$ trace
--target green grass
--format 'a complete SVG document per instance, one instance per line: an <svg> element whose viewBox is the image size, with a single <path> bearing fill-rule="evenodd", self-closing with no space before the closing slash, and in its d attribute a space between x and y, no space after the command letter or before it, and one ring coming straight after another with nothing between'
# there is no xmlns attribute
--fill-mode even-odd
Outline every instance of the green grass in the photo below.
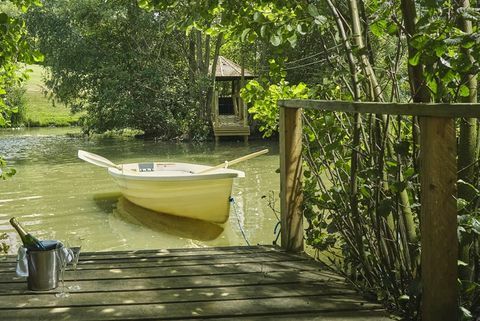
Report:
<svg viewBox="0 0 480 321"><path fill-rule="evenodd" d="M69 126L76 125L80 116L81 115L72 115L66 106L57 102L55 105L44 95L45 86L43 82L44 69L42 66L34 65L29 65L28 68L34 71L29 73L29 78L25 85L26 90L25 95L26 102L25 115L25 125L31 127L62 126Z"/></svg>

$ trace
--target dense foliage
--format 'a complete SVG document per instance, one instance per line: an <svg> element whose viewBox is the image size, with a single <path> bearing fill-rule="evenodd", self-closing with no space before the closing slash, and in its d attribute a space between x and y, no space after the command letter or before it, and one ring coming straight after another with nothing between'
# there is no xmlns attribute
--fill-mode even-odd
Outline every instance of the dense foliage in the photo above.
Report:
<svg viewBox="0 0 480 321"><path fill-rule="evenodd" d="M0 2L0 127L4 127L10 124L12 118L15 119L15 115L18 111L19 101L21 101L20 88L20 84L24 81L26 76L20 63L30 63L42 61L43 57L38 51L33 50L27 32L25 25L24 15L31 6L40 5L40 1L36 0L11 0ZM15 173L14 169L8 168L6 163L0 156L0 178L4 179L11 176Z"/></svg>
<svg viewBox="0 0 480 321"><path fill-rule="evenodd" d="M197 111L195 99L196 87L201 86L200 81L192 84L188 82L188 68L184 54L186 39L184 32L165 32L166 27L170 20L175 18L170 13L160 14L149 13L137 7L136 1L106 1L95 0L65 1L46 1L43 7L33 11L29 18L29 28L38 40L38 47L46 56L44 64L51 70L47 84L57 98L71 107L73 111L86 111L83 123L85 131L101 132L114 129L131 128L143 130L147 135L168 138L182 137L191 133L193 128L197 131L201 130L202 121L196 118Z"/></svg>

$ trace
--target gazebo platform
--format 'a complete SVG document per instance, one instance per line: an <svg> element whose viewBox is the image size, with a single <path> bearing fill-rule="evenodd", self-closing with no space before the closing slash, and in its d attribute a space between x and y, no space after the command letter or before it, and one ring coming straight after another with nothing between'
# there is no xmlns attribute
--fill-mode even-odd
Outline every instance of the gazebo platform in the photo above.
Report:
<svg viewBox="0 0 480 321"><path fill-rule="evenodd" d="M379 304L366 301L358 294L339 276L322 270L321 265L305 256L289 254L275 247L254 246L250 247L235 247L109 252L93 252L81 254L77 272L78 281L74 282L73 270L66 271L67 286L77 283L82 289L78 291L71 291L68 298L57 298L54 294L59 289L43 292L28 291L25 279L15 275L15 256L0 261L0 315L2 320L185 320L193 319L234 320L391 320Z"/></svg>
<svg viewBox="0 0 480 321"><path fill-rule="evenodd" d="M248 138L250 134L250 129L248 125L244 124L243 120L242 120L237 117L233 115L218 115L215 122L213 123L213 127L214 135L217 142L221 136L242 136L244 139L244 141L248 141Z"/></svg>

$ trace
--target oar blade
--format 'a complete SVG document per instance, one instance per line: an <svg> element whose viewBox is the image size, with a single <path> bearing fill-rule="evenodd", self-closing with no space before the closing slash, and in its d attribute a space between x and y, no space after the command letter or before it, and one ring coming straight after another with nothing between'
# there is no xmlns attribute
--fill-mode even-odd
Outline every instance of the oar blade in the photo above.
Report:
<svg viewBox="0 0 480 321"><path fill-rule="evenodd" d="M78 157L83 160L89 163L93 164L97 166L109 168L109 167L120 168L120 166L115 164L109 160L101 156L88 152L82 150L78 150Z"/></svg>

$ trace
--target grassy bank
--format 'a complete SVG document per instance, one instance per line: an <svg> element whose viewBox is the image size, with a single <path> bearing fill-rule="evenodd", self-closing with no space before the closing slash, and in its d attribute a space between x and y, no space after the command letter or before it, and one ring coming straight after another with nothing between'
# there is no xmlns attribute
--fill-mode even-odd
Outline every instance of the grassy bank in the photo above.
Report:
<svg viewBox="0 0 480 321"><path fill-rule="evenodd" d="M43 67L36 65L32 65L27 68L34 70L29 74L30 78L26 82L26 87L25 97L26 101L25 116L25 126L32 127L61 126L69 126L76 125L80 115L72 115L69 110L65 105L58 103L54 104L44 94L44 90L45 86L43 82L43 77L44 71Z"/></svg>

